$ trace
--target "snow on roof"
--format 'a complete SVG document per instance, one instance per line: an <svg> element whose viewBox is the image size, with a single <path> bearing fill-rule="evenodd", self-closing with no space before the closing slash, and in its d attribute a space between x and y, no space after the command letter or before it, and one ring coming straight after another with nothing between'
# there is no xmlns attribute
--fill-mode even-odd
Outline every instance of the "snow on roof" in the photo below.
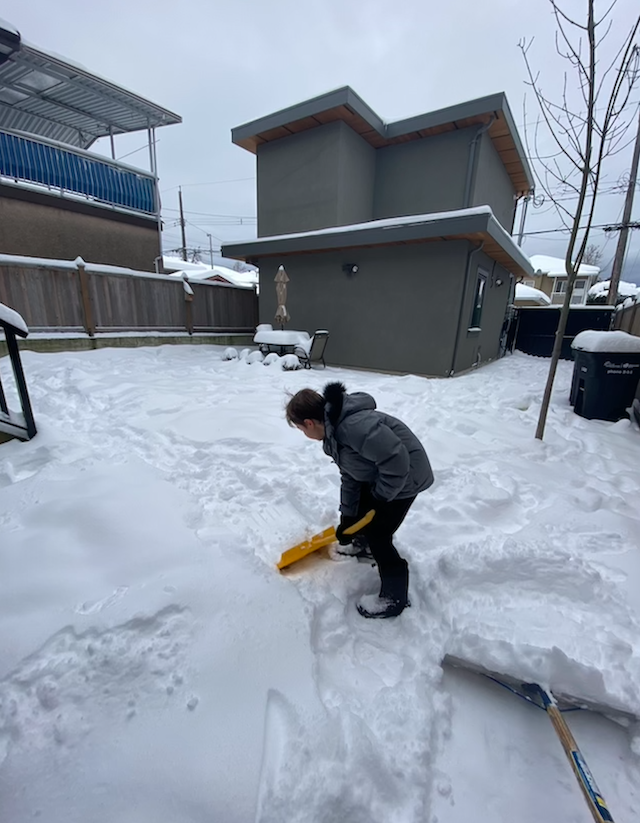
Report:
<svg viewBox="0 0 640 823"><path fill-rule="evenodd" d="M189 280L194 281L207 280L217 275L224 278L234 285L248 286L258 283L258 273L253 271L247 272L241 272L222 266L202 266L196 269L190 269L172 272L168 277L175 278L179 278L186 276Z"/></svg>
<svg viewBox="0 0 640 823"><path fill-rule="evenodd" d="M424 229L425 237L464 236L471 231L489 235L504 252L519 273L532 274L529 259L516 244L513 238L502 226L494 216L490 206L483 205L471 208L371 220L364 222L278 235L260 237L253 240L223 244L224 250L237 257L273 255L280 251L277 245L291 249L293 244L297 251L306 250L314 239L329 238L320 244L325 250L331 247L331 243L345 243L345 248L366 244L367 235L381 246L398 241L399 233L391 230L396 229L409 235L414 228Z"/></svg>
<svg viewBox="0 0 640 823"><path fill-rule="evenodd" d="M10 23L2 18L0 18L0 28L4 30L19 36L19 31Z"/></svg>
<svg viewBox="0 0 640 823"><path fill-rule="evenodd" d="M534 255L529 258L532 266L536 274L545 274L558 277L566 277L565 258L559 258L546 255ZM578 274L584 276L597 276L600 271L599 267L582 263L579 268Z"/></svg>
<svg viewBox="0 0 640 823"><path fill-rule="evenodd" d="M408 215L390 218L379 219L353 224L344 225L293 233L262 237L250 242L269 242L328 235L349 232L355 232L377 228L383 229L409 225L419 225L438 221L454 217L461 217L477 215L486 215L493 216L490 206L483 205L472 208L416 215ZM238 241L227 245L241 245L243 241ZM509 240L513 240L508 234Z"/></svg>
<svg viewBox="0 0 640 823"><path fill-rule="evenodd" d="M5 323L10 325L14 328L21 332L26 336L29 332L28 328L23 318L19 313L0 302L0 323Z"/></svg>
<svg viewBox="0 0 640 823"><path fill-rule="evenodd" d="M640 294L640 286L624 281L619 281L618 290L619 295L626 297L633 297ZM602 293L608 293L609 291L611 280L597 282L589 290L589 295L598 295Z"/></svg>
<svg viewBox="0 0 640 823"><path fill-rule="evenodd" d="M521 283L517 283L515 291L515 301L533 301L541 305L549 305L552 303L550 297L540 290Z"/></svg>
<svg viewBox="0 0 640 823"><path fill-rule="evenodd" d="M622 331L604 331L586 330L579 333L574 339L571 348L589 352L614 353L640 353L640 338Z"/></svg>
<svg viewBox="0 0 640 823"><path fill-rule="evenodd" d="M201 262L190 262L168 255L163 255L163 265L166 270L171 272L198 271L208 270L212 267L209 264ZM241 265L243 272L257 272L258 270L256 266L230 258L214 255L213 260L213 265L215 266L228 268L237 272L235 266Z"/></svg>

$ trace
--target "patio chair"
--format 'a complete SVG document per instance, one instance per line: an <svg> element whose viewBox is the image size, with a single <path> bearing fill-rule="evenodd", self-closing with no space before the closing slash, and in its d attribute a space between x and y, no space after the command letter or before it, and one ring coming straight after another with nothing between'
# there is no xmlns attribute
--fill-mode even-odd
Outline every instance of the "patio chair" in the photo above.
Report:
<svg viewBox="0 0 640 823"><path fill-rule="evenodd" d="M297 344L294 351L305 368L311 369L313 362L322 362L323 368L327 368L324 358L324 353L328 340L329 332L326 330L317 330L307 344Z"/></svg>

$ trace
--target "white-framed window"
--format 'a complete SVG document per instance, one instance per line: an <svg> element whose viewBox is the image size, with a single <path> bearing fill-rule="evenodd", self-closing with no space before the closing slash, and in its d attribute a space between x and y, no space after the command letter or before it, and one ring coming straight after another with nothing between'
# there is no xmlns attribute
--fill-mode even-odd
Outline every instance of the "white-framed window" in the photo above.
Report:
<svg viewBox="0 0 640 823"><path fill-rule="evenodd" d="M525 286L534 287L535 287L535 280L531 279L527 279L529 280L524 280L523 283Z"/></svg>
<svg viewBox="0 0 640 823"><path fill-rule="evenodd" d="M583 292L586 286L586 280L582 279L578 279L575 281L574 288L574 292Z"/></svg>
<svg viewBox="0 0 640 823"><path fill-rule="evenodd" d="M553 289L553 293L558 294L562 294L566 293L566 288L567 284L566 279L560 279L556 278Z"/></svg>
<svg viewBox="0 0 640 823"><path fill-rule="evenodd" d="M488 276L487 272L479 268L477 274L473 306L470 324L470 329L480 329L483 304Z"/></svg>

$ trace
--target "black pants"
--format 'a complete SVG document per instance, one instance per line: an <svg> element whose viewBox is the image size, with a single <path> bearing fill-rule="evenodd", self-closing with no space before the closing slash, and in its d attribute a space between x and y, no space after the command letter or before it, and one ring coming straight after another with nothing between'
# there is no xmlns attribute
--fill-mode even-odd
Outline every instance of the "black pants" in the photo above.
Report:
<svg viewBox="0 0 640 823"><path fill-rule="evenodd" d="M378 566L380 576L383 583L388 579L406 573L406 563L398 553L393 543L393 536L401 524L414 501L415 497L399 499L387 502L378 500L374 498L368 485L362 485L358 513L359 518L365 515L369 510L374 509L376 513L374 518L361 532L367 539L373 556Z"/></svg>

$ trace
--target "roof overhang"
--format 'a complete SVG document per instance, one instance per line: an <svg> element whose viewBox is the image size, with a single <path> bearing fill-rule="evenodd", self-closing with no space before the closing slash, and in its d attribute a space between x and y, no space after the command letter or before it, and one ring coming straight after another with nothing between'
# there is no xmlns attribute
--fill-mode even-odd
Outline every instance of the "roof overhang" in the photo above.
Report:
<svg viewBox="0 0 640 823"><path fill-rule="evenodd" d="M138 131L182 122L179 116L132 92L92 73L82 66L26 43L14 28L0 21L0 127L49 138L87 150L100 137Z"/></svg>
<svg viewBox="0 0 640 823"><path fill-rule="evenodd" d="M232 129L232 142L256 154L260 145L337 121L343 121L375 148L381 148L471 127L489 125L488 133L511 179L517 196L525 195L533 188L534 179L504 92L499 93L392 123L386 123L349 87L347 86Z"/></svg>
<svg viewBox="0 0 640 823"><path fill-rule="evenodd" d="M379 220L353 225L300 233L261 238L250 242L226 244L222 247L224 256L245 260L343 250L383 247L440 241L465 240L482 247L483 251L509 272L528 277L532 276L533 270L528 259L494 217L489 207L482 206L463 210Z"/></svg>

